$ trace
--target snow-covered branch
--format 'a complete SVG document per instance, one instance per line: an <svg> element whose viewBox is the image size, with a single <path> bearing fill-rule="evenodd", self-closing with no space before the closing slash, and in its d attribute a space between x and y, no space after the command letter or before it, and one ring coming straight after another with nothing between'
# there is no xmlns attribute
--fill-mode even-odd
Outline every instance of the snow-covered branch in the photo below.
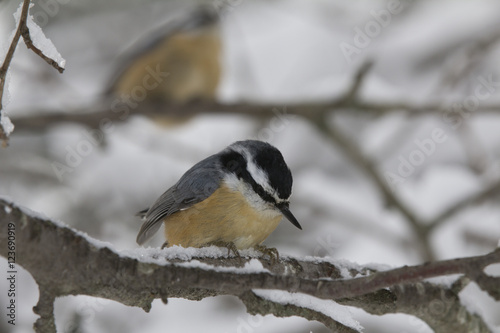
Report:
<svg viewBox="0 0 500 333"><path fill-rule="evenodd" d="M364 267L344 262L340 263L311 257L301 259L283 256L276 264L249 251L243 260L227 256L227 252L212 247L208 253L198 249L140 249L126 253L117 253L109 245L95 240L79 232L21 208L0 198L0 255L8 257L8 245L15 246L15 263L29 271L39 286L40 296L35 312L40 316L35 325L37 332L55 332L53 305L55 298L67 295L86 295L111 299L130 306L138 306L149 312L153 299L160 298L165 302L171 297L198 300L215 295L234 295L242 300L250 313L271 314L278 316L299 316L324 323L328 327L339 332L356 332L360 325L350 317L337 316L327 308L341 307L337 303L358 307L372 314L405 313L419 317L437 332L449 332L451 327L455 332L468 332L472 324L478 332L489 332L488 328L480 317L467 311L458 298L458 293L471 280L495 299L500 300L500 278L487 275L483 269L494 263L500 263L500 250L481 256L443 261L382 271L372 266ZM459 277L450 287L422 281L427 278L460 273ZM447 311L445 316L426 311L428 305L435 301L443 302ZM328 303L321 306L311 306L311 299ZM459 315L465 317L465 321L455 320ZM301 302L306 297L310 302Z"/></svg>

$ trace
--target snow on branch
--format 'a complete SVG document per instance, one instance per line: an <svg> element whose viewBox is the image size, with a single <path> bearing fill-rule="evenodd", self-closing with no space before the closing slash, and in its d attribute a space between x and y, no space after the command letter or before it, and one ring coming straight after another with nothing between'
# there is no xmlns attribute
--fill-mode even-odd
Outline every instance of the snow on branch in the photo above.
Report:
<svg viewBox="0 0 500 333"><path fill-rule="evenodd" d="M0 69L0 140L2 140L4 145L8 145L8 138L14 127L3 109L4 105L3 100L4 93L7 77L7 73L11 63L20 38L22 37L27 47L49 64L61 73L64 71L65 61L57 51L55 47L50 40L46 38L41 29L33 20L29 13L29 9L31 6L30 0L24 0L18 11L14 15L16 20L17 26Z"/></svg>
<svg viewBox="0 0 500 333"><path fill-rule="evenodd" d="M205 252L201 249L140 249L126 253L118 253L105 244L61 224L39 216L6 200L0 199L0 256L11 256L7 247L15 245L15 264L24 267L33 276L40 289L39 301L34 310L40 317L35 324L36 332L56 332L53 309L55 298L67 295L88 295L113 300L149 311L153 300L159 298L165 302L171 297L198 300L215 295L233 295L239 297L251 314L272 314L278 316L298 316L321 322L336 332L357 332L362 327L352 318L339 310L340 304L358 307L372 314L405 313L421 318L436 332L470 332L490 332L480 315L470 313L460 302L458 294L471 280L496 300L500 300L500 278L487 275L484 271L485 267L500 262L500 248L486 255L430 263L381 271L371 266L365 267L345 262L333 262L323 258L297 258L281 256L279 262L272 262L265 257L259 257L254 253L247 253L243 259L228 257L226 251ZM459 273L459 278L450 286L434 284L423 279ZM429 305L442 302L446 314L429 311Z"/></svg>

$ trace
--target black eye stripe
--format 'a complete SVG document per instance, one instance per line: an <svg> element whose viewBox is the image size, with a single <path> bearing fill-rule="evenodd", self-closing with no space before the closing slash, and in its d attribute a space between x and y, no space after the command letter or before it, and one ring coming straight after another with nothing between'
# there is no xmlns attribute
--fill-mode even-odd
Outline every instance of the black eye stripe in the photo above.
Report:
<svg viewBox="0 0 500 333"><path fill-rule="evenodd" d="M229 151L229 152L222 154L220 160L223 167L228 171L235 174L239 179L242 179L251 185L252 189L265 201L277 205L277 203L273 196L266 192L262 186L255 181L249 172L247 168L247 162L243 156L239 152L233 151Z"/></svg>
<svg viewBox="0 0 500 333"><path fill-rule="evenodd" d="M250 182L249 182L255 192L265 201L273 204L276 205L277 203L273 196L272 196L263 189L261 185L257 184L250 176L251 180Z"/></svg>

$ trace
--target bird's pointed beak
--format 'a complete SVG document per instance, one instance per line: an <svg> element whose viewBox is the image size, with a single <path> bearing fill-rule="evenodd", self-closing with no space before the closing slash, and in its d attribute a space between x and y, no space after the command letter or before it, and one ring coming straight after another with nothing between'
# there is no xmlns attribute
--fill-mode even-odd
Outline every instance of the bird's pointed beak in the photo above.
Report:
<svg viewBox="0 0 500 333"><path fill-rule="evenodd" d="M302 227L294 216L289 209L288 204L284 205L281 205L278 207L283 215L295 226L301 230L302 230Z"/></svg>

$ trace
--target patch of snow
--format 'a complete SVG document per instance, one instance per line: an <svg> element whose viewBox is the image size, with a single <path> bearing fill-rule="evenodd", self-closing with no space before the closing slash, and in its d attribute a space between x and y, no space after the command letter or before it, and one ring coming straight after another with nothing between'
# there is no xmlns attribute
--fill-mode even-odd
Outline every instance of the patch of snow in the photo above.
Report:
<svg viewBox="0 0 500 333"><path fill-rule="evenodd" d="M461 274L454 274L450 275L447 275L434 277L426 279L424 281L429 282L436 285L440 285L449 288L463 275Z"/></svg>
<svg viewBox="0 0 500 333"><path fill-rule="evenodd" d="M227 255L227 250L219 247L213 246L201 248L186 248L179 246L174 246L160 250L161 256L169 260L175 259L188 260L192 259L194 257L203 257L210 258L223 257Z"/></svg>
<svg viewBox="0 0 500 333"><path fill-rule="evenodd" d="M245 273L256 273L269 272L262 264L259 260L254 258L245 263L244 267L226 267L207 264L192 258L222 258L227 257L227 250L223 248L219 248L214 246L202 248L185 248L178 246L171 246L173 247L163 249L157 248L139 248L132 250L125 250L119 251L119 255L126 257L131 257L144 263L148 263L162 265L169 265L171 260L183 260L187 262L174 263L178 266L190 268L199 268L205 270L210 270L220 272L228 272L241 274Z"/></svg>
<svg viewBox="0 0 500 333"><path fill-rule="evenodd" d="M3 132L8 136L13 130L15 126L13 124L10 119L6 114L5 110L3 110L0 114L0 125L3 129Z"/></svg>
<svg viewBox="0 0 500 333"><path fill-rule="evenodd" d="M195 268L199 268L205 270L220 272L225 272L241 274L254 273L262 273L264 272L269 273L269 271L263 267L261 262L256 259L252 259L245 263L244 267L240 268L236 267L229 266L231 267L216 266L203 263L198 260L193 260L188 262L177 264L179 266L184 267Z"/></svg>
<svg viewBox="0 0 500 333"><path fill-rule="evenodd" d="M367 268L372 270L379 271L385 271L394 268L393 266L384 264L374 263L369 263L361 265L348 260L342 259L336 259L329 257L325 257L303 256L291 257L298 260L315 263L321 263L326 262L338 267L341 271L342 278L353 278L350 272L352 270L356 271L360 271ZM362 277L359 274L353 277ZM283 258L287 258L287 256L280 256Z"/></svg>
<svg viewBox="0 0 500 333"><path fill-rule="evenodd" d="M256 295L270 301L285 305L290 304L320 312L340 323L353 329L359 331L363 330L363 328L358 321L353 318L349 309L333 301L327 300L321 300L311 296L300 293L290 293L285 291L271 290L252 290Z"/></svg>
<svg viewBox="0 0 500 333"><path fill-rule="evenodd" d="M491 264L485 267L484 272L488 275L495 277L500 277L500 263L495 263L497 264Z"/></svg>
<svg viewBox="0 0 500 333"><path fill-rule="evenodd" d="M495 301L489 294L479 288L476 283L469 283L459 294L461 304L471 313L480 315L485 321L490 328L492 332L500 332L500 323L498 315L500 308L500 302ZM452 304L453 300L449 300L444 296L439 300L436 301L448 307Z"/></svg>
<svg viewBox="0 0 500 333"><path fill-rule="evenodd" d="M196 248L190 247L186 248L176 245L174 246L162 249L158 247L150 247L146 248L142 247L131 250L125 250L120 252L121 254L143 260L145 257L150 257L154 259L161 258L167 260L190 260L194 258L228 258L228 249L215 246L212 246L200 248ZM240 256L247 258L256 258L260 256L260 252L253 249L239 250Z"/></svg>
<svg viewBox="0 0 500 333"><path fill-rule="evenodd" d="M126 257L135 259L143 263L148 263L160 265L167 265L169 264L165 257L161 255L161 250L158 248L150 248L152 247L145 248L141 247L133 250L122 250L117 253L122 257Z"/></svg>

